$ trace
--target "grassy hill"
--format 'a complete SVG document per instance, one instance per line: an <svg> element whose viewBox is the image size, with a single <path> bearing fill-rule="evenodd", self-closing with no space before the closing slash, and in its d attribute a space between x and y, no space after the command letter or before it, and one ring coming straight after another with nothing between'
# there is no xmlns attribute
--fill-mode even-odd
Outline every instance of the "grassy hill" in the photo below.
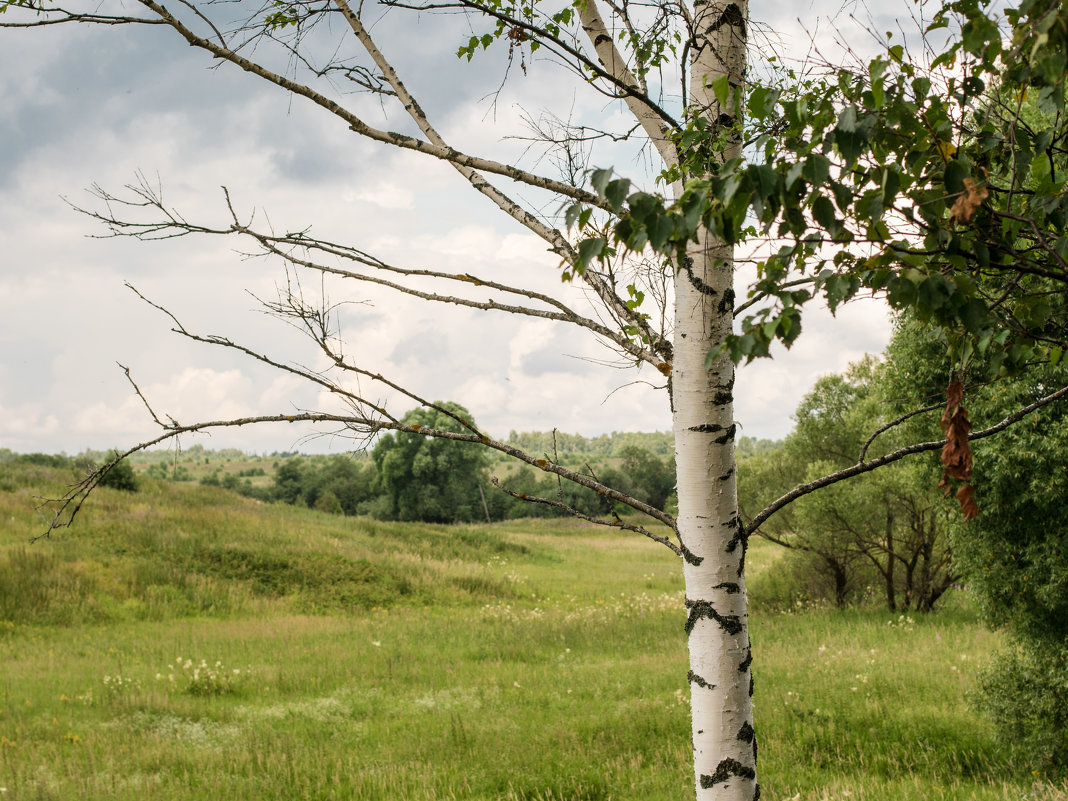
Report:
<svg viewBox="0 0 1068 801"><path fill-rule="evenodd" d="M99 490L74 528L28 546L46 524L34 508L34 495L58 494L73 475L47 466L4 464L0 477L0 799L264 799L460 799L664 801L688 797L691 777L682 594L678 565L666 550L635 536L567 521L522 521L472 527L389 524L257 502L217 488L145 479L138 494ZM1015 768L1012 754L996 744L965 701L976 667L1000 640L978 624L962 594L935 616L900 618L875 609L842 612L814 607L776 613L758 603L752 620L764 799L791 801L843 799L1065 799L1065 790ZM754 599L774 582L778 551L754 542L750 563Z"/></svg>

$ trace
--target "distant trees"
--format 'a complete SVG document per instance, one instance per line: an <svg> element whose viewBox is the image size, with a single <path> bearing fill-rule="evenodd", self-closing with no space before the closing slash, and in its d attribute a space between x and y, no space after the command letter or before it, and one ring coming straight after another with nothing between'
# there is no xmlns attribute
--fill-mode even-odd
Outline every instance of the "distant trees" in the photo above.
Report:
<svg viewBox="0 0 1068 801"><path fill-rule="evenodd" d="M912 462L901 462L802 498L762 525L756 533L805 557L795 561L800 583L813 594L826 596L842 607L859 591L878 588L889 610L912 609L928 612L957 578L950 559L949 522L956 509L933 490L941 470L936 457L926 456ZM742 462L740 483L742 512L762 506L794 486L887 451L926 432L903 421L877 437L869 436L897 418L902 388L890 381L890 364L869 358L852 366L845 374L822 377L796 408L796 428L780 448Z"/></svg>
<svg viewBox="0 0 1068 801"><path fill-rule="evenodd" d="M294 505L302 505L328 512L340 514L355 515L366 511L364 505L376 497L376 471L373 464L368 461L360 461L349 455L334 455L327 457L305 458L292 456L279 462L274 474L272 486L265 494L267 499Z"/></svg>
<svg viewBox="0 0 1068 801"><path fill-rule="evenodd" d="M382 437L372 452L385 507L379 514L389 519L434 522L469 522L488 517L483 501L485 491L482 486L488 482L486 452L475 444L443 438L428 438L417 433L399 431ZM447 432L463 433L464 427L456 418L473 423L473 418L465 408L455 403L443 402L432 408L417 408L404 415L402 422L417 431L423 428Z"/></svg>
<svg viewBox="0 0 1068 801"><path fill-rule="evenodd" d="M441 438L429 438L403 431L383 436L367 456L341 455L284 458L276 463L272 485L261 494L264 499L305 506L326 512L349 515L369 515L382 519L448 523L566 515L565 506L586 515L622 514L625 508L595 491L526 466L501 470L490 466L484 450L469 443ZM549 432L512 433L510 440L548 445L554 457L576 463L581 473L601 482L611 481L639 500L661 510L671 505L675 482L674 460L660 457L633 443L644 441L655 445L670 434L611 434L589 439L578 435ZM415 409L404 416L405 425L451 432L461 427L456 418L472 420L469 412L459 404L443 402L438 407L453 414L455 419L440 410ZM228 474L219 484L244 494L257 494ZM558 505L530 502L530 498L548 499ZM595 449L604 453L595 458L590 451ZM564 450L574 445L579 451Z"/></svg>

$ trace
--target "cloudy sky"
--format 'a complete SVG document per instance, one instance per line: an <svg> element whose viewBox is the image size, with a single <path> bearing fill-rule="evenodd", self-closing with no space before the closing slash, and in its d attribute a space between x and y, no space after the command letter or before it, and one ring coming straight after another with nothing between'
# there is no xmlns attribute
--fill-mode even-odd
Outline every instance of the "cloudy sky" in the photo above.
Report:
<svg viewBox="0 0 1068 801"><path fill-rule="evenodd" d="M125 289L125 281L174 312L191 331L224 335L283 360L317 366L315 354L290 326L261 312L254 297L273 297L285 274L279 261L244 258L240 241L218 237L158 242L97 238L105 230L71 206L101 209L87 189L96 184L116 194L140 175L163 191L165 200L191 220L225 226L224 184L240 213L280 231L301 230L354 245L398 264L508 279L563 292L558 263L542 242L496 211L445 164L362 141L338 121L228 65L213 65L199 52L154 27L58 27L0 32L0 448L54 452L129 445L153 436L157 429L116 363L125 365L158 412L184 422L320 408L315 391L232 353L187 341L171 332L170 320ZM427 398L458 400L492 433L556 428L589 435L616 430L666 430L671 418L656 375L611 364L614 356L574 331L527 319L434 306L333 283L326 290L340 308L347 355ZM603 105L552 64L530 61L527 75L513 68L502 88L503 52L466 64L453 55L468 30L460 19L390 13L374 30L439 128L462 149L535 162L523 143L505 136L522 132L522 118L550 106L561 116L595 113L611 120L621 109ZM790 430L792 409L816 379L884 346L890 329L884 307L868 299L831 317L813 312L799 343L776 359L743 369L737 384L737 417L746 435L779 438ZM826 38L841 4L816 0L809 4L755 3L751 12L780 33L783 53L802 56L810 46L804 29ZM225 431L183 442L256 451L346 449L340 438L305 439L307 431L284 426ZM372 98L345 96L373 124L405 130L395 118L386 124ZM617 168L629 174L642 170L633 153L616 150ZM892 0L876 27L886 29L894 12L906 13L906 3ZM518 189L534 205L544 200Z"/></svg>

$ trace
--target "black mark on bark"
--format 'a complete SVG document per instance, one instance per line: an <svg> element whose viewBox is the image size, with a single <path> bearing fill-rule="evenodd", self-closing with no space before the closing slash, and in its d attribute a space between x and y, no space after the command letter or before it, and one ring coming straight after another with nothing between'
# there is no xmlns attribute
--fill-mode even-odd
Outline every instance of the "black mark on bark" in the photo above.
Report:
<svg viewBox="0 0 1068 801"><path fill-rule="evenodd" d="M710 776L706 774L701 775L700 782L702 789L708 789L719 783L729 780L732 776L736 776L747 779L754 779L756 774L754 769L746 766L732 758L726 758L718 764L715 772Z"/></svg>
<svg viewBox="0 0 1068 801"><path fill-rule="evenodd" d="M735 293L733 289L728 289L724 291L723 296L718 306L717 311L720 315L724 315L733 312L735 297ZM730 118L732 123L734 118Z"/></svg>
<svg viewBox="0 0 1068 801"><path fill-rule="evenodd" d="M752 726L749 722L745 722L737 735L738 740L749 743L753 742L755 738L755 732Z"/></svg>
<svg viewBox="0 0 1068 801"><path fill-rule="evenodd" d="M733 553L736 547L741 543L742 549L742 553L739 565L738 572L739 577L743 576L748 543L748 535L739 517L736 516L729 521L727 525L734 528L735 532L728 544L726 550L729 553Z"/></svg>
<svg viewBox="0 0 1068 801"><path fill-rule="evenodd" d="M715 689L716 685L710 683L702 677L691 670L688 673L688 681L701 687L710 690Z"/></svg>
<svg viewBox="0 0 1068 801"><path fill-rule="evenodd" d="M753 765L756 765L756 732L753 731L753 726L749 725L749 721L746 721L741 724L741 728L738 734L738 739L744 742L749 742L753 744Z"/></svg>
<svg viewBox="0 0 1068 801"><path fill-rule="evenodd" d="M710 27L709 32L717 30L725 25L736 26L741 26L744 30L745 20L740 8L737 4L732 3L726 7L720 16Z"/></svg>
<svg viewBox="0 0 1068 801"><path fill-rule="evenodd" d="M739 672L744 672L748 670L752 662L752 658L751 647L747 649L747 655L745 659L740 663L738 668Z"/></svg>
<svg viewBox="0 0 1068 801"><path fill-rule="evenodd" d="M690 427L688 430L701 433L714 433L727 430L725 428L717 424L701 424L699 425Z"/></svg>
<svg viewBox="0 0 1068 801"><path fill-rule="evenodd" d="M735 532L728 544L725 550L729 553L733 553L738 544L746 539L745 533L739 517L735 516L727 523L727 527L735 529Z"/></svg>
<svg viewBox="0 0 1068 801"><path fill-rule="evenodd" d="M701 293L705 295L714 296L718 294L716 290L694 273L692 258L687 258L683 265L683 269L692 285Z"/></svg>
<svg viewBox="0 0 1068 801"><path fill-rule="evenodd" d="M734 424L725 429L723 435L714 439L715 444L724 444L734 439L736 431L736 425Z"/></svg>
<svg viewBox="0 0 1068 801"><path fill-rule="evenodd" d="M685 628L687 634L691 633L698 620L703 618L714 620L729 634L733 636L741 632L743 628L741 620L738 616L730 615L720 615L709 601L694 601L686 599L685 604L689 611L688 617Z"/></svg>
<svg viewBox="0 0 1068 801"><path fill-rule="evenodd" d="M689 565L698 566L704 561L704 557L698 556L688 549L685 545L680 543L683 558Z"/></svg>

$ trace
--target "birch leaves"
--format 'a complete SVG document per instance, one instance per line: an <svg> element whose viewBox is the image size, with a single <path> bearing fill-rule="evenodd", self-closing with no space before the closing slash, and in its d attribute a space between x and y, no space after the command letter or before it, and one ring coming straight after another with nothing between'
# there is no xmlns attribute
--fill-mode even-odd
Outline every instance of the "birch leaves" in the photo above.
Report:
<svg viewBox="0 0 1068 801"><path fill-rule="evenodd" d="M992 376L1014 374L1037 361L1058 362L1068 344L1068 210L1068 115L1064 115L1065 66L1068 62L1068 10L1055 0L1027 0L1005 12L1013 38L1006 44L984 3L947 3L927 32L957 24L961 34L944 46L929 68L912 62L902 45L893 45L862 69L836 68L816 77L783 73L779 86L752 86L745 97L747 147L745 157L712 164L705 156L715 127L690 125L676 134L680 165L666 180L712 173L685 184L685 191L674 202L629 190L627 183L595 171L593 188L619 219L598 230L582 253L589 262L613 253L615 248L653 249L682 269L684 246L704 228L728 243L767 238L757 261L758 277L743 300L741 326L723 346L736 362L767 356L774 341L790 346L801 330L801 309L817 295L832 309L863 292L880 294L897 310L908 310L944 337L959 366L982 363ZM577 211L568 213L568 223L589 221Z"/></svg>

